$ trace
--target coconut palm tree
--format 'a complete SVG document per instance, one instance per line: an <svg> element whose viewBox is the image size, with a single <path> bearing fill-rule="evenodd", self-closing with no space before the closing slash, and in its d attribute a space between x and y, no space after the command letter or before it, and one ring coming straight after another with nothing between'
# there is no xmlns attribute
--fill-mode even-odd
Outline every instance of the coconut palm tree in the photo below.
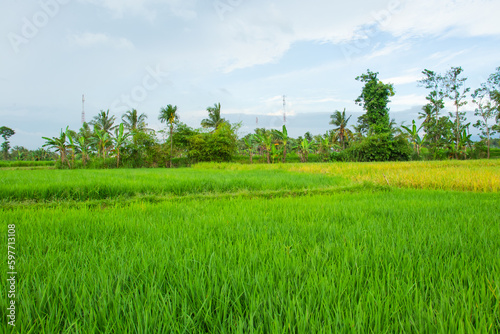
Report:
<svg viewBox="0 0 500 334"><path fill-rule="evenodd" d="M114 121L115 123L116 117L113 115L109 116L109 108L106 112L102 110L100 111L98 115L94 117L90 124L105 132L110 136L112 135L112 130L113 130L118 126L114 126Z"/></svg>
<svg viewBox="0 0 500 334"><path fill-rule="evenodd" d="M163 123L165 123L169 124L170 130L170 138L171 144L170 161L169 165L170 169L172 166L173 144L173 131L174 123L178 121L179 117L177 113L177 106L173 106L169 104L166 108L162 108L160 111L159 120Z"/></svg>
<svg viewBox="0 0 500 334"><path fill-rule="evenodd" d="M212 128L215 130L223 123L227 121L221 117L221 106L219 102L212 107L208 107L207 110L209 114L209 115L208 119L203 119L201 122L201 126L205 128Z"/></svg>
<svg viewBox="0 0 500 334"><path fill-rule="evenodd" d="M330 116L331 120L329 124L336 126L337 128L334 129L340 141L340 143L343 149L345 149L345 144L348 137L352 136L352 132L347 128L347 125L352 115L347 118L346 119L346 113L345 115L346 110L345 107L342 113L341 112L337 110L331 115Z"/></svg>
<svg viewBox="0 0 500 334"><path fill-rule="evenodd" d="M146 123L147 115L143 113L139 115L136 109L133 109L128 111L121 117L125 129L131 132L138 131L148 131L147 125Z"/></svg>

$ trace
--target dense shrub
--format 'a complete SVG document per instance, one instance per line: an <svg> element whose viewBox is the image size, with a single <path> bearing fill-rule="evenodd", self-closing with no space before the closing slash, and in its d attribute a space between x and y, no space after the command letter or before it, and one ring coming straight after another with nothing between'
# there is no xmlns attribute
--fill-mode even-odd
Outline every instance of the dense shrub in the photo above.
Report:
<svg viewBox="0 0 500 334"><path fill-rule="evenodd" d="M363 139L362 141L353 144L344 152L347 156L346 160L363 162L380 161L409 161L413 150L406 139L398 137L394 137L388 133L384 134L374 135Z"/></svg>
<svg viewBox="0 0 500 334"><path fill-rule="evenodd" d="M229 124L223 122L215 131L208 133L200 133L189 138L188 153L192 162L230 162L237 151L237 136Z"/></svg>

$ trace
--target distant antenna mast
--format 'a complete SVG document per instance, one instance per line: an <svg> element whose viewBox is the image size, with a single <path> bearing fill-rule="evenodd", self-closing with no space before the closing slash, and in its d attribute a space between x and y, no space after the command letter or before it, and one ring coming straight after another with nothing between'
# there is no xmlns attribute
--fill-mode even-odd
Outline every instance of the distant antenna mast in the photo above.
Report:
<svg viewBox="0 0 500 334"><path fill-rule="evenodd" d="M286 97L287 96L283 95L283 121L285 125L286 123Z"/></svg>
<svg viewBox="0 0 500 334"><path fill-rule="evenodd" d="M85 122L85 113L84 108L85 98L83 94L82 97L82 110L81 121L83 125Z"/></svg>

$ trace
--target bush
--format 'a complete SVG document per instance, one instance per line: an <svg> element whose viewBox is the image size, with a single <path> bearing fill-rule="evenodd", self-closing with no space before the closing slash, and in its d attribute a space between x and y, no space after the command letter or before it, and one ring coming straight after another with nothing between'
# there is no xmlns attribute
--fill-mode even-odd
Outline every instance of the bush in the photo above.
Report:
<svg viewBox="0 0 500 334"><path fill-rule="evenodd" d="M192 162L231 162L237 151L237 137L234 131L229 124L224 123L211 133L200 133L189 138L188 155Z"/></svg>
<svg viewBox="0 0 500 334"><path fill-rule="evenodd" d="M361 141L353 144L347 149L344 151L347 157L347 160L361 162L384 161L409 161L412 153L412 148L407 140L399 137L393 138L391 134L387 133L375 135L365 138Z"/></svg>

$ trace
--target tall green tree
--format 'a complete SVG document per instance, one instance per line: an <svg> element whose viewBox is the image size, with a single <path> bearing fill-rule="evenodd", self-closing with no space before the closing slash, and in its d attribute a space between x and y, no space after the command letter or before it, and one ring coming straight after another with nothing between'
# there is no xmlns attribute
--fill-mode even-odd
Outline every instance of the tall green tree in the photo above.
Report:
<svg viewBox="0 0 500 334"><path fill-rule="evenodd" d="M419 119L424 119L423 124L424 131L428 134L427 138L433 151L437 149L443 133L443 129L438 126L443 125L443 121L439 122L440 113L445 107L444 99L446 96L444 77L440 74L431 70L425 69L422 73L424 77L418 81L419 85L424 87L430 91L426 98L428 102L422 109L422 112L419 113Z"/></svg>
<svg viewBox="0 0 500 334"><path fill-rule="evenodd" d="M170 145L171 143L170 160L169 166L171 169L172 165L173 145L173 133L174 125L179 119L179 117L177 113L177 106L172 106L170 103L166 108L162 108L160 111L159 119L162 123L166 123L169 125L170 129Z"/></svg>
<svg viewBox="0 0 500 334"><path fill-rule="evenodd" d="M360 95L355 101L358 105L362 106L365 111L364 119L369 127L369 132L373 134L390 133L390 121L388 104L390 101L390 97L394 96L394 89L392 84L385 84L378 79L378 72L372 72L368 69L366 73L356 77L356 80L364 83L364 86Z"/></svg>
<svg viewBox="0 0 500 334"><path fill-rule="evenodd" d="M481 132L481 138L486 140L487 150L487 157L489 160L490 156L491 136L496 134L494 127L495 124L491 124L489 120L495 119L498 113L497 109L491 99L492 97L492 93L489 89L488 85L483 84L481 88L476 89L471 95L472 101L476 106L475 111L475 116L480 117L474 125L474 127L478 128Z"/></svg>
<svg viewBox="0 0 500 334"><path fill-rule="evenodd" d="M201 126L205 128L211 128L216 129L222 124L227 121L223 118L221 118L221 107L220 103L216 103L213 107L208 107L207 110L209 115L207 119L203 119L201 122Z"/></svg>
<svg viewBox="0 0 500 334"><path fill-rule="evenodd" d="M455 119L454 135L455 137L455 156L458 160L458 155L461 135L462 135L464 129L463 124L466 119L465 114L467 114L459 109L467 104L467 98L470 88L465 86L466 77L461 77L463 70L461 67L452 67L446 74L444 78L446 90L446 95L453 103L455 107L455 113L450 113L450 117Z"/></svg>
<svg viewBox="0 0 500 334"><path fill-rule="evenodd" d="M352 115L346 118L346 108L341 112L337 110L330 116L331 120L329 124L333 125L336 127L334 130L337 137L339 138L340 144L345 151L345 145L348 137L352 136L352 132L346 127Z"/></svg>
<svg viewBox="0 0 500 334"><path fill-rule="evenodd" d="M4 126L3 126L1 127L0 128L0 135L4 140L1 147L2 147L3 156L4 160L8 160L8 155L10 147L10 145L9 138L15 134L14 130L8 127Z"/></svg>
<svg viewBox="0 0 500 334"><path fill-rule="evenodd" d="M490 75L485 85L487 88L489 93L490 105L491 109L495 111L496 114L495 119L497 123L493 128L493 129L500 132L500 67L498 67L494 73Z"/></svg>

